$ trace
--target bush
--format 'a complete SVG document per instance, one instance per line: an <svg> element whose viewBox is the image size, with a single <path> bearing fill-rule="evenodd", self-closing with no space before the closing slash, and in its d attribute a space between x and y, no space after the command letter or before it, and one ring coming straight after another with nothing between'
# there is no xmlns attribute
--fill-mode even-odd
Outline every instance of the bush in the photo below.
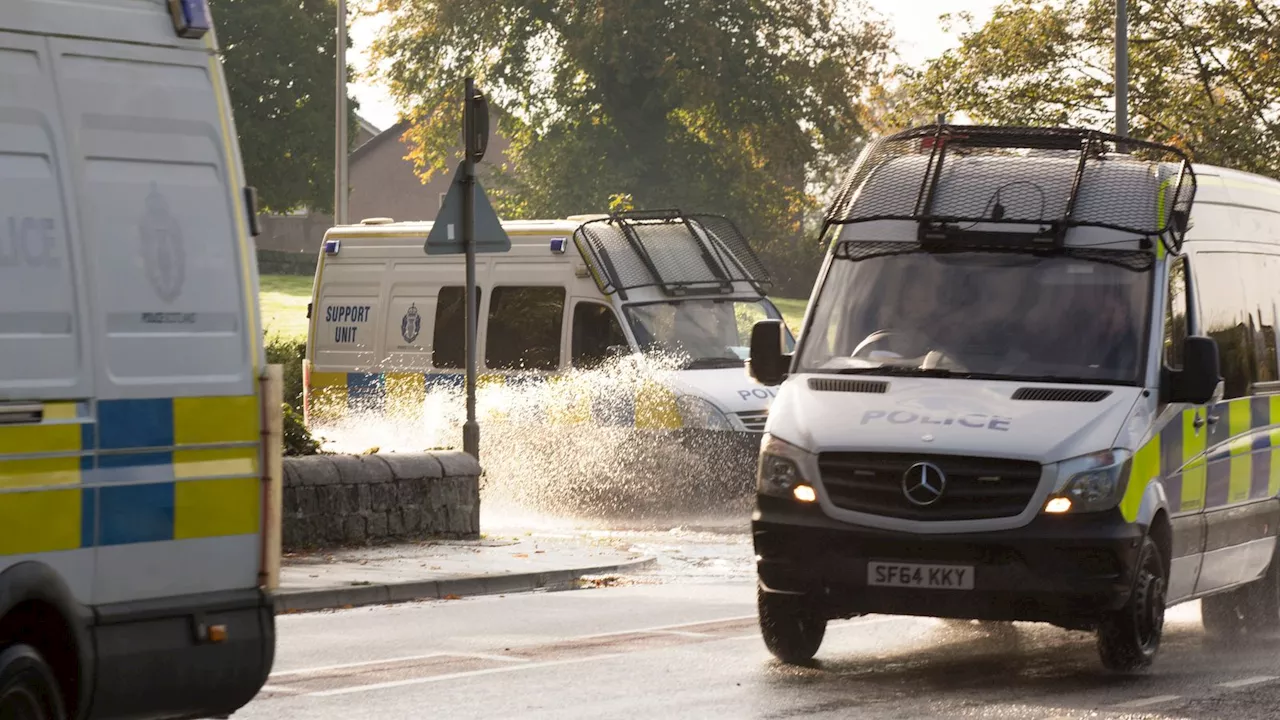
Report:
<svg viewBox="0 0 1280 720"><path fill-rule="evenodd" d="M302 366L306 347L305 342L274 336L266 339L265 348L268 363L283 366L283 371L284 455L289 456L313 455L319 453L321 442L314 438L305 424L302 407L303 391L303 377Z"/></svg>
<svg viewBox="0 0 1280 720"><path fill-rule="evenodd" d="M303 422L303 416L297 412L287 403L282 403L284 419L283 425L284 431L283 443L285 456L297 456L314 455L319 453L321 442L314 438Z"/></svg>
<svg viewBox="0 0 1280 720"><path fill-rule="evenodd" d="M268 363L283 365L283 399L301 419L302 414L303 380L302 365L306 347L305 342L276 336L267 339L265 348Z"/></svg>

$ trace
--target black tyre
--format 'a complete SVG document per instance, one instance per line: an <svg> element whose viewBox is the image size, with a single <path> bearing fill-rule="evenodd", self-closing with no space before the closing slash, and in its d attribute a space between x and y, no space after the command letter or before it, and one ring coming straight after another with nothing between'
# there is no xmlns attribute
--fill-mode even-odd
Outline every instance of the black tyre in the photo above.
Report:
<svg viewBox="0 0 1280 720"><path fill-rule="evenodd" d="M1130 672L1140 670L1150 666L1159 649L1163 631L1167 582L1163 560L1155 542L1149 537L1144 539L1129 600L1121 610L1105 614L1097 630L1098 649L1102 662L1107 669L1119 672Z"/></svg>
<svg viewBox="0 0 1280 720"><path fill-rule="evenodd" d="M1280 558L1274 557L1264 576L1246 585L1227 592L1206 597L1201 600L1202 623L1207 634L1216 638L1235 639L1258 633L1274 633L1280 629Z"/></svg>
<svg viewBox="0 0 1280 720"><path fill-rule="evenodd" d="M65 713L57 684L50 669L38 652L30 646L19 644L0 649L0 720L65 720Z"/></svg>
<svg viewBox="0 0 1280 720"><path fill-rule="evenodd" d="M818 650L824 638L827 620L817 609L809 598L802 596L768 593L758 587L757 600L760 626L765 644L771 653L781 661L792 664L804 664L811 660Z"/></svg>
<svg viewBox="0 0 1280 720"><path fill-rule="evenodd" d="M1202 625L1207 634L1215 638L1232 639L1243 635L1248 627L1244 610L1244 594L1238 590L1201 598Z"/></svg>

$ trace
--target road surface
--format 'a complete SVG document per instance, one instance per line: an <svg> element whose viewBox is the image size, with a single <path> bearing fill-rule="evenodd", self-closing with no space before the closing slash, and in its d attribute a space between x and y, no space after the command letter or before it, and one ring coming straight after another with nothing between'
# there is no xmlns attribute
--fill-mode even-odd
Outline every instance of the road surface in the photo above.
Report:
<svg viewBox="0 0 1280 720"><path fill-rule="evenodd" d="M653 575L600 581L598 587L568 592L473 598L280 617L276 667L267 687L237 718L332 720L423 718L1008 718L1280 718L1280 640L1261 638L1227 647L1214 643L1201 632L1197 603L1170 610L1161 658L1150 672L1134 677L1110 676L1100 669L1091 635L1036 625L963 625L928 619L874 616L833 623L813 667L785 667L767 654L756 627L750 551L745 535L650 535L632 539L660 553L660 567Z"/></svg>

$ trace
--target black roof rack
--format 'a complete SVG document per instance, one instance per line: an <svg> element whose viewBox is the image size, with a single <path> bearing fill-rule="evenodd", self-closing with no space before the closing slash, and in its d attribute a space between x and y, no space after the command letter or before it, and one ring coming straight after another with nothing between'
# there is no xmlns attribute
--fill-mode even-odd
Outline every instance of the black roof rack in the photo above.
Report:
<svg viewBox="0 0 1280 720"><path fill-rule="evenodd" d="M1083 129L992 126L931 125L907 130L870 143L827 211L825 226L885 220L918 221L918 241L923 245L977 244L998 247L1020 246L1063 247L1070 227L1094 227L1141 235L1144 250L1157 238L1172 253L1180 252L1197 186L1189 156L1179 148ZM1134 200L1149 196L1152 205ZM980 223L989 229L973 230Z"/></svg>
<svg viewBox="0 0 1280 720"><path fill-rule="evenodd" d="M732 292L734 282L746 282L762 295L773 284L768 272L735 224L722 216L706 214L686 214L677 209L620 212L582 224L574 233L575 245L596 270L596 282L605 295L617 293L625 300L628 290L644 287L657 287L670 296Z"/></svg>

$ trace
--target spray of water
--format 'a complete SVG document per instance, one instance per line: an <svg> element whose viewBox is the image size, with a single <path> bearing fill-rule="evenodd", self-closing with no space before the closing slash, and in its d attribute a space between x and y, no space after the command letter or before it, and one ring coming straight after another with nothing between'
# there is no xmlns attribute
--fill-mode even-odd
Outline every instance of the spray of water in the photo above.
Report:
<svg viewBox="0 0 1280 720"><path fill-rule="evenodd" d="M749 515L756 448L736 432L637 428L636 417L672 416L671 394L663 392L680 363L677 358L635 355L617 359L600 367L533 381L518 378L478 384L476 413L481 425L482 525L532 527L624 527L651 528L723 522L740 522ZM336 452L405 452L461 447L461 429L465 416L465 397L461 387L437 387L424 392L419 383L389 384L383 400L347 411L343 418L315 428L328 450Z"/></svg>

